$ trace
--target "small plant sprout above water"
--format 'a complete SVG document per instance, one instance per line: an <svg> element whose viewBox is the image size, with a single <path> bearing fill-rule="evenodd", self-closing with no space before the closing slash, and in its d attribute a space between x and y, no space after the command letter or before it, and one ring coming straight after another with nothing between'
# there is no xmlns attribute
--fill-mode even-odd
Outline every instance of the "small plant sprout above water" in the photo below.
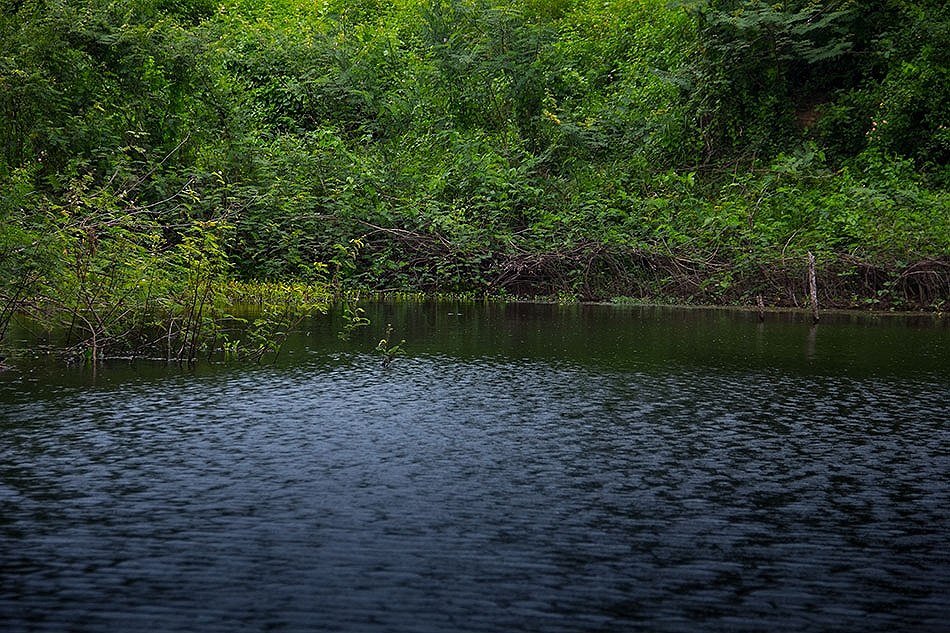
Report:
<svg viewBox="0 0 950 633"><path fill-rule="evenodd" d="M370 320L364 316L364 310L355 304L359 299L358 295L351 297L343 297L342 312L343 327L337 336L342 340L349 340L357 329L363 327L370 325Z"/></svg>
<svg viewBox="0 0 950 633"><path fill-rule="evenodd" d="M383 367L387 367L397 355L400 355L405 353L401 346L406 340L401 340L398 344L390 345L393 329L391 324L387 325L385 338L380 340L375 349L376 352L382 355L383 359L382 363Z"/></svg>

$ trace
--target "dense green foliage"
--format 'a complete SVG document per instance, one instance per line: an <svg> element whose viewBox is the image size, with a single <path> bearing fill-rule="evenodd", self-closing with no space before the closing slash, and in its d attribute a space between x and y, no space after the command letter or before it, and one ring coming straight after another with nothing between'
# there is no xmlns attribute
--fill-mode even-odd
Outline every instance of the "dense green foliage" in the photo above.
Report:
<svg viewBox="0 0 950 633"><path fill-rule="evenodd" d="M771 3L756 0L309 0L3 0L0 13L0 328L15 310L62 317L92 337L121 337L131 317L180 326L180 341L190 341L198 309L226 279L296 280L335 287L607 298L618 296L710 302L802 303L805 254L816 253L826 305L940 308L950 297L950 10L944 2L805 0Z"/></svg>

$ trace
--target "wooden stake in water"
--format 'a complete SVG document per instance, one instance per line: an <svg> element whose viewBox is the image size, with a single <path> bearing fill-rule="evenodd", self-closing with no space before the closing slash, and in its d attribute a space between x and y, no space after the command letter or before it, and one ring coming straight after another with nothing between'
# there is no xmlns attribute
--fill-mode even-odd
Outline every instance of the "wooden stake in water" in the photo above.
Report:
<svg viewBox="0 0 950 633"><path fill-rule="evenodd" d="M809 291L813 322L817 323L819 319L816 276L815 265L815 258L812 252L810 250L807 254L808 258L808 275Z"/></svg>

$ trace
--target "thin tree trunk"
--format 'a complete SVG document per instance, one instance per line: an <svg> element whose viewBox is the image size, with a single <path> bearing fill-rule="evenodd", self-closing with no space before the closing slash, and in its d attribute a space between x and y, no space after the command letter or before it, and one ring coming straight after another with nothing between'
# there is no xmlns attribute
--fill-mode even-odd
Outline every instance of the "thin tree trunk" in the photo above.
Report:
<svg viewBox="0 0 950 633"><path fill-rule="evenodd" d="M817 286L815 264L815 258L812 252L808 251L808 280L810 300L811 305L813 322L816 323L819 321L819 310L817 294Z"/></svg>

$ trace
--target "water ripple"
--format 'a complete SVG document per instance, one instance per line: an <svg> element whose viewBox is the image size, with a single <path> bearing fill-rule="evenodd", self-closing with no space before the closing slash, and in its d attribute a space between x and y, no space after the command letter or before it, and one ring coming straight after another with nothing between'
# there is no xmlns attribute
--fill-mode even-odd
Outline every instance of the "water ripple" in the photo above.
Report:
<svg viewBox="0 0 950 633"><path fill-rule="evenodd" d="M0 617L19 631L191 630L372 631L660 631L941 630L950 602L950 486L948 480L948 383L783 374L777 371L715 372L686 368L663 373L607 372L548 362L504 359L402 358L387 371L372 357L355 355L294 366L126 383L60 392L40 399L12 399L0 418Z"/></svg>

